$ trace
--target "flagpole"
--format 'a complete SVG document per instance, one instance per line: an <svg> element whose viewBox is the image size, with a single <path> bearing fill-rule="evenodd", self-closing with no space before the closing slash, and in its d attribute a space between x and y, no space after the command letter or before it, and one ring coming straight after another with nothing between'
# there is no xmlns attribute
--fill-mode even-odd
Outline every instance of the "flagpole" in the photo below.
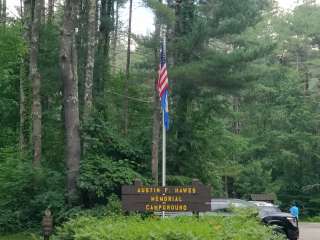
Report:
<svg viewBox="0 0 320 240"><path fill-rule="evenodd" d="M165 115L164 108L162 112L163 114L163 125L162 123L163 129L163 149L162 154L163 152L162 167L162 186L165 187L166 185L166 136L165 119ZM165 28L163 25L163 30L162 34L163 40L163 49L165 56L166 54L166 35Z"/></svg>
<svg viewBox="0 0 320 240"><path fill-rule="evenodd" d="M162 141L162 186L165 187L166 185L166 137L165 118L165 112L163 108L162 111L162 130L163 134ZM166 43L165 28L166 27L162 26L161 33L163 40L163 51L165 55L166 53ZM165 216L165 212L163 210L162 214L162 218L166 217Z"/></svg>
<svg viewBox="0 0 320 240"><path fill-rule="evenodd" d="M163 136L162 141L163 139L162 148L163 146L162 153L163 153L162 160L162 186L165 187L166 185L166 131L165 127L164 110L163 112L163 125L162 123L163 127Z"/></svg>

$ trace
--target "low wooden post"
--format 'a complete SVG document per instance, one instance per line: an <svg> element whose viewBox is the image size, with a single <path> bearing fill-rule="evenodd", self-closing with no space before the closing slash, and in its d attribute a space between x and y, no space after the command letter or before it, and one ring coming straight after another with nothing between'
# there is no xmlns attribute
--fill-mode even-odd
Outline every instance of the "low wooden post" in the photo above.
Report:
<svg viewBox="0 0 320 240"><path fill-rule="evenodd" d="M52 235L53 227L53 219L52 214L49 208L47 209L46 210L42 220L42 225L44 240L49 240L51 233Z"/></svg>

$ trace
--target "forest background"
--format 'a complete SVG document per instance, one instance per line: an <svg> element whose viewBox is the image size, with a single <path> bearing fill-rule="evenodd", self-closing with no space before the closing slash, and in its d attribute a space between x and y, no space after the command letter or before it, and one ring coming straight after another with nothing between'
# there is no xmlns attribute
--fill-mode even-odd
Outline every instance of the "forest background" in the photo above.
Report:
<svg viewBox="0 0 320 240"><path fill-rule="evenodd" d="M148 0L143 3L155 13L155 32L146 36L133 35L129 24L120 21L119 12L127 1L123 0L66 0L64 5L52 0L24 0L17 16L7 14L6 0L1 0L0 59L0 231L14 231L38 225L44 210L49 206L54 213L56 222L60 222L75 213L89 209L97 209L119 198L121 184L131 184L134 179L140 178L147 184L156 184L161 176L158 171L161 135L159 100L155 87L159 60L160 24L167 27L171 127L168 133L168 184L177 185L189 184L194 177L212 186L214 197L248 198L251 193L276 193L283 208L287 208L294 200L298 202L305 215L317 215L320 208L320 142L319 81L320 8L315 1L307 0L290 12L281 10L274 1L244 0L168 1L164 4L156 0Z"/></svg>

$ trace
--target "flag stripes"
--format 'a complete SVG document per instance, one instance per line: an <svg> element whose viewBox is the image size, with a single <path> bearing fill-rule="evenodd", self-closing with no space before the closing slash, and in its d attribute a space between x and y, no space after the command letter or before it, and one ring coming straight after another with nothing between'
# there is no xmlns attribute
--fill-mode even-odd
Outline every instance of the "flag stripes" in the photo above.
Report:
<svg viewBox="0 0 320 240"><path fill-rule="evenodd" d="M169 89L168 77L166 59L164 44L162 42L160 50L160 60L158 76L158 81L157 86L163 112L163 119L165 128L168 130L169 126L169 118L168 99L168 87Z"/></svg>

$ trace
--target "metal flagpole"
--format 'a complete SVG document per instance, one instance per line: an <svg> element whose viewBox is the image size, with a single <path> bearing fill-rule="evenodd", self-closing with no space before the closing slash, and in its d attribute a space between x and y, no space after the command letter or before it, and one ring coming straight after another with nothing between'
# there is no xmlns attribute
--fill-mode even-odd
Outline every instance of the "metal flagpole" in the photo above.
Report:
<svg viewBox="0 0 320 240"><path fill-rule="evenodd" d="M165 118L165 113L163 108L162 111L162 130L163 134L162 143L162 186L165 187L166 185L166 137ZM163 42L163 50L165 56L166 54L166 44L165 29L163 25L162 27L162 31L161 31ZM162 218L166 217L165 216L165 212L163 210L162 214Z"/></svg>
<svg viewBox="0 0 320 240"><path fill-rule="evenodd" d="M166 185L166 133L164 118L164 110L163 112L163 125L162 123L163 127L163 140L162 145L163 149L162 150L163 154L162 159L162 186L165 187ZM162 214L162 218L166 217L165 216L165 212L163 210Z"/></svg>
<svg viewBox="0 0 320 240"><path fill-rule="evenodd" d="M163 150L162 169L162 186L165 187L166 185L166 134L165 123L165 119L164 108L163 111L163 125ZM166 43L165 28L163 28L163 33L162 31L163 37L163 50L165 57L166 55Z"/></svg>
<svg viewBox="0 0 320 240"><path fill-rule="evenodd" d="M162 163L162 186L165 187L166 185L166 131L164 121L164 110L163 112L163 144L162 142L163 146L163 148L162 152L163 150Z"/></svg>

